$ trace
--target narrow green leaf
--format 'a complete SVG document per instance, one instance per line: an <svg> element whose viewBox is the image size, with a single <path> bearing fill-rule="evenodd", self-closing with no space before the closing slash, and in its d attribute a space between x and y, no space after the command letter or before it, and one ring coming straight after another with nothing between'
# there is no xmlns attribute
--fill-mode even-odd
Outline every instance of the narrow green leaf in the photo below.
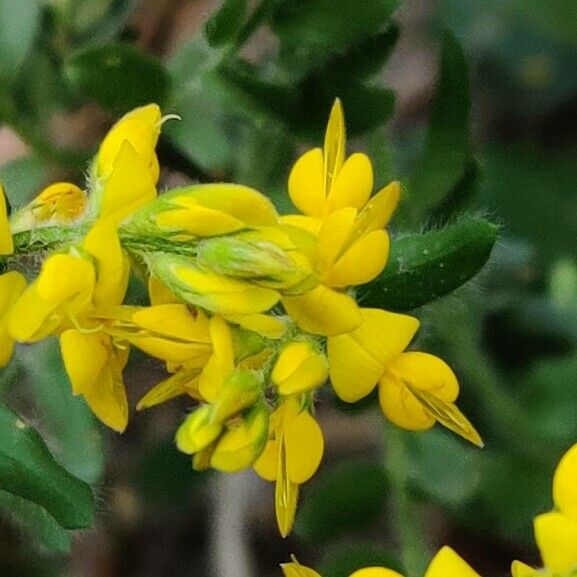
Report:
<svg viewBox="0 0 577 577"><path fill-rule="evenodd" d="M409 184L413 202L416 206L415 210L420 218L426 216L429 210L439 204L444 198L457 184L464 174L471 155L470 136L470 91L467 64L461 47L457 39L451 33L446 33L443 43L439 80L428 126L424 148L415 168Z"/></svg>
<svg viewBox="0 0 577 577"><path fill-rule="evenodd" d="M477 216L466 216L446 228L422 234L411 234L397 238L391 244L391 252L387 266L380 276L360 291L360 296L363 306L376 307L396 311L408 311L433 301L452 292L476 275L487 262L498 235L498 226Z"/></svg>
<svg viewBox="0 0 577 577"><path fill-rule="evenodd" d="M37 541L39 545L49 550L57 552L66 553L70 552L71 540L71 533L61 527L49 513L43 508L18 496L4 491L0 491L0 508L11 516L16 523L21 526L31 537Z"/></svg>
<svg viewBox="0 0 577 577"><path fill-rule="evenodd" d="M219 47L235 40L245 19L247 4L247 0L224 0L222 5L206 22L204 31L209 44L213 47Z"/></svg>
<svg viewBox="0 0 577 577"><path fill-rule="evenodd" d="M0 407L0 437L2 441L0 448L0 489L28 500L46 509L62 527L69 529L85 528L91 525L94 513L94 501L92 491L88 485L72 475L56 462L38 432L5 407Z"/></svg>
<svg viewBox="0 0 577 577"><path fill-rule="evenodd" d="M33 43L40 26L41 10L41 3L36 0L19 0L15 2L11 0L0 0L0 78L2 83L11 82L19 72L21 66L24 62Z"/></svg>
<svg viewBox="0 0 577 577"><path fill-rule="evenodd" d="M161 62L149 55L141 53L133 46L126 44L113 44L80 50L71 56L65 63L65 74L72 86L79 91L115 113L123 113L135 107L153 102L162 105L167 98L171 83L169 75Z"/></svg>
<svg viewBox="0 0 577 577"><path fill-rule="evenodd" d="M340 463L336 466L319 474L308 491L304 492L304 498L296 518L295 531L297 535L312 541L327 541L344 533L348 533L353 530L365 527L375 520L383 511L387 494L387 482L385 472L376 464L356 459Z"/></svg>

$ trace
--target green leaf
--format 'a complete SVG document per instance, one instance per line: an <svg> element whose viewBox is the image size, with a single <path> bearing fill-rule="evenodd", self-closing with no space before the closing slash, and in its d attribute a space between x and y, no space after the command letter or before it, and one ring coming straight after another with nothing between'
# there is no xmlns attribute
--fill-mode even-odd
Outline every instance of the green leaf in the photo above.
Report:
<svg viewBox="0 0 577 577"><path fill-rule="evenodd" d="M247 0L225 0L219 10L212 14L206 23L204 32L209 44L213 47L219 47L235 40L242 25L245 18L247 6Z"/></svg>
<svg viewBox="0 0 577 577"><path fill-rule="evenodd" d="M126 44L113 44L104 46L84 49L72 55L65 63L65 74L72 86L85 95L115 113L123 113L135 107L154 102L163 105L167 98L171 83L170 78L165 68L156 58L140 52L133 46Z"/></svg>
<svg viewBox="0 0 577 577"><path fill-rule="evenodd" d="M477 216L466 216L446 228L422 234L410 234L396 238L391 244L391 252L387 266L378 278L360 290L360 296L363 306L376 307L396 311L409 311L433 301L452 292L476 275L483 267L488 259L498 235L499 227Z"/></svg>
<svg viewBox="0 0 577 577"><path fill-rule="evenodd" d="M167 63L174 85L170 106L171 112L181 115L182 121L167 123L163 133L174 147L182 154L204 170L224 172L228 171L233 161L234 144L233 139L237 132L233 112L238 105L224 79L213 71L215 53L207 45L205 39L196 39L182 46Z"/></svg>
<svg viewBox="0 0 577 577"><path fill-rule="evenodd" d="M63 364L56 339L46 339L42 342L17 349L17 357L26 374L28 386L31 390L36 406L36 411L43 424L43 430L48 434L52 451L59 461L64 466L75 476L90 484L94 484L101 477L104 461L104 456L100 428L90 410L82 398L73 396L71 385Z"/></svg>
<svg viewBox="0 0 577 577"><path fill-rule="evenodd" d="M409 470L408 476L411 485L439 503L454 508L459 506L473 496L478 488L480 482L481 468L481 452L477 448L466 445L454 436L439 429L432 429L426 432L406 438L407 451L409 458L408 466Z"/></svg>
<svg viewBox="0 0 577 577"><path fill-rule="evenodd" d="M281 42L280 49L281 61L288 70L302 77L308 72L324 63L336 54L342 54L348 48L363 42L369 37L378 33L384 27L399 4L399 0L292 0L280 3L272 19L272 27Z"/></svg>
<svg viewBox="0 0 577 577"><path fill-rule="evenodd" d="M443 44L439 81L430 117L423 151L415 167L409 184L414 210L420 220L446 197L463 177L471 157L470 134L470 91L467 64L460 44L452 34L446 33Z"/></svg>
<svg viewBox="0 0 577 577"><path fill-rule="evenodd" d="M94 514L94 500L92 492L88 485L72 475L54 459L38 432L5 407L0 407L0 436L2 443L0 450L0 489L37 504L45 509L63 527L67 529L85 528L91 525Z"/></svg>
<svg viewBox="0 0 577 577"><path fill-rule="evenodd" d="M0 79L2 83L11 82L18 73L28 54L39 30L41 14L41 3L37 0L19 0L15 2L11 0L0 0Z"/></svg>
<svg viewBox="0 0 577 577"><path fill-rule="evenodd" d="M295 525L295 531L298 536L314 541L328 541L342 534L370 525L384 510L387 493L387 482L385 472L378 465L358 460L349 460L319 474L309 490L304 493L304 498L299 508Z"/></svg>
<svg viewBox="0 0 577 577"><path fill-rule="evenodd" d="M402 567L398 560L390 553L374 545L362 543L352 544L347 543L340 546L329 554L319 566L319 572L324 577L348 577L358 570L365 567L384 567L398 572L402 571Z"/></svg>
<svg viewBox="0 0 577 577"><path fill-rule="evenodd" d="M0 509L8 513L14 520L19 525L43 547L49 550L57 552L66 553L70 552L71 540L71 533L60 526L50 514L43 508L18 496L4 491L0 491Z"/></svg>

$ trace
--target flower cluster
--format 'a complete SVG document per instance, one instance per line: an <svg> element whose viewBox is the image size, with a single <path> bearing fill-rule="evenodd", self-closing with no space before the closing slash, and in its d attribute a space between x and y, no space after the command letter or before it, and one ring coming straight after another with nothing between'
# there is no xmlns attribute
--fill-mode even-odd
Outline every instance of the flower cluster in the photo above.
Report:
<svg viewBox="0 0 577 577"><path fill-rule="evenodd" d="M424 577L480 577L454 550L446 546L441 548L431 561L425 573ZM295 559L290 563L281 565L285 577L322 577L315 571L307 567L300 565ZM348 577L404 577L397 572L387 568L381 567L368 567L357 570Z"/></svg>
<svg viewBox="0 0 577 577"><path fill-rule="evenodd" d="M386 228L397 204L401 188L393 182L372 196L373 174L369 157L359 153L346 157L344 117L338 100L330 114L324 146L305 153L296 163L289 177L288 192L299 213L280 216L266 196L246 186L223 183L193 185L157 195L159 168L155 147L164 119L156 105L141 107L124 116L107 134L90 168L86 191L70 183L55 183L8 218L3 194L0 209L0 253L8 265L39 246L44 259L38 274L28 285L22 273L13 270L0 277L0 329L2 364L8 363L14 342L29 343L56 334L74 394L82 395L100 420L116 431L124 431L130 416L122 373L132 346L166 363L167 378L153 387L139 402L137 409L149 408L179 395L187 395L198 402L176 433L178 449L193 456L193 465L232 473L252 466L261 477L276 484L276 515L281 535L288 535L293 523L299 487L315 474L323 455L323 435L315 416L315 395L328 380L341 400L354 403L378 387L381 410L396 426L421 431L438 422L478 445L482 444L477 432L455 405L459 387L453 371L440 359L424 352L406 351L420 326L415 317L360 307L355 298L355 288L376 278L387 264L390 240ZM150 306L123 305L130 271L147 280Z"/></svg>
<svg viewBox="0 0 577 577"><path fill-rule="evenodd" d="M535 569L519 561L513 561L511 569L512 577L576 577L577 568L577 443L564 454L558 465L553 478L553 492L554 510L537 516L534 521L535 538L543 559L544 569ZM423 577L480 577L460 556L449 547L445 546L435 555ZM293 557L293 561L281 566L285 577L321 577L316 571L301 565ZM366 567L355 572L349 577L404 577L395 571L382 567Z"/></svg>

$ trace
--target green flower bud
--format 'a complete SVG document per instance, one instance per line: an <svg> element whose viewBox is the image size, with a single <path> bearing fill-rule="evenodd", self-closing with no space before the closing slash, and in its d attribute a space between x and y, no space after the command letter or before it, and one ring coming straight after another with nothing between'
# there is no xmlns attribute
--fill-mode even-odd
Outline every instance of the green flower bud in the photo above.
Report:
<svg viewBox="0 0 577 577"><path fill-rule="evenodd" d="M268 409L263 405L257 405L246 416L228 425L227 430L218 441L211 458L211 466L218 470L231 473L240 471L252 465L262 452L267 441L269 417Z"/></svg>
<svg viewBox="0 0 577 577"><path fill-rule="evenodd" d="M193 454L203 450L216 440L221 433L223 428L222 424L211 420L211 413L212 407L209 405L203 405L190 414L178 429L176 435L176 443L179 450L187 454Z"/></svg>

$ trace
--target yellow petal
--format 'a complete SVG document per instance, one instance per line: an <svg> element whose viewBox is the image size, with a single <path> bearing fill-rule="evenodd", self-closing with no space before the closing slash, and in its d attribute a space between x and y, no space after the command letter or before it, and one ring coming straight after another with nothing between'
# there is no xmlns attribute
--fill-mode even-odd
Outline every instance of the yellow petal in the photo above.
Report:
<svg viewBox="0 0 577 577"><path fill-rule="evenodd" d="M471 568L454 550L449 547L445 546L438 552L432 560L426 572L424 577L480 577L480 575Z"/></svg>
<svg viewBox="0 0 577 577"><path fill-rule="evenodd" d="M343 166L345 155L346 140L344 114L340 100L336 99L331 110L326 130L323 150L324 158L324 190L328 196L334 181Z"/></svg>
<svg viewBox="0 0 577 577"><path fill-rule="evenodd" d="M84 238L83 246L95 259L97 267L97 278L92 298L96 307L107 306L113 306L122 303L128 285L129 275L129 262L122 250L115 223L112 221L98 220Z"/></svg>
<svg viewBox="0 0 577 577"><path fill-rule="evenodd" d="M398 203L400 192L400 186L398 182L393 182L388 185L371 198L359 214L355 224L355 235L360 236L376 230L381 230L387 225Z"/></svg>
<svg viewBox="0 0 577 577"><path fill-rule="evenodd" d="M110 350L109 360L98 375L94 375L94 381L92 386L82 393L84 398L91 409L100 420L109 427L118 432L124 432L128 422L128 403L122 377L122 370L126 361L127 354L121 351Z"/></svg>
<svg viewBox="0 0 577 577"><path fill-rule="evenodd" d="M92 264L87 260L67 254L56 254L48 258L44 263L39 276L35 282L35 289L39 297L49 302L59 304L68 301L79 294L91 291L95 281L95 273Z"/></svg>
<svg viewBox="0 0 577 577"><path fill-rule="evenodd" d="M282 301L287 312L297 325L302 329L310 333L328 336L341 334L353 330L361 324L362 318L355 300L346 294L335 291L323 285L319 285L312 290L302 295L294 296L285 296Z"/></svg>
<svg viewBox="0 0 577 577"><path fill-rule="evenodd" d="M438 398L448 402L456 401L459 391L459 387L457 379L451 368L441 359L431 354L420 352L412 351L403 354L396 358L390 369L396 373L403 381L418 389L432 392Z"/></svg>
<svg viewBox="0 0 577 577"><path fill-rule="evenodd" d="M8 318L12 307L26 288L26 280L23 275L15 271L11 271L0 276L0 367L6 366L11 359L14 347L14 342L12 337L8 331Z"/></svg>
<svg viewBox="0 0 577 577"><path fill-rule="evenodd" d="M145 396L141 398L136 407L139 411L145 409L150 408L184 394L189 394L197 388L198 375L200 374L200 369L183 370L177 372L159 383L150 390ZM193 397L198 399L198 396Z"/></svg>
<svg viewBox="0 0 577 577"><path fill-rule="evenodd" d="M443 400L437 397L434 393L407 385L408 389L428 412L441 424L479 447L483 447L484 444L479 434L471 423L455 404Z"/></svg>
<svg viewBox="0 0 577 577"><path fill-rule="evenodd" d="M48 302L38 296L36 289L36 283L31 283L14 304L9 311L8 322L7 326L9 334L18 342L33 342L45 337L58 327L61 323L61 317L52 314L59 303Z"/></svg>
<svg viewBox="0 0 577 577"><path fill-rule="evenodd" d="M225 213L212 209L200 206L191 206L191 207L165 211L157 214L155 220L158 227L176 231L181 231L186 232L195 236L204 237L227 234L241 230L246 226L243 222Z"/></svg>
<svg viewBox="0 0 577 577"><path fill-rule="evenodd" d="M275 486L275 513L280 534L284 539L291 532L294 522L298 500L299 486L291 482L285 474L278 474ZM279 462L279 468L281 467L282 459Z"/></svg>
<svg viewBox="0 0 577 577"><path fill-rule="evenodd" d="M339 288L364 284L372 280L383 271L387 262L389 253L389 236L384 230L370 232L363 236L348 248L323 277L323 283L329 286Z"/></svg>
<svg viewBox="0 0 577 577"><path fill-rule="evenodd" d="M285 396L309 391L322 385L328 377L328 363L326 357L318 352L311 344L305 341L289 343L281 352L275 364L271 377L273 383L277 385L280 394Z"/></svg>
<svg viewBox="0 0 577 577"><path fill-rule="evenodd" d="M350 156L345 162L333 183L329 193L326 205L326 212L330 213L345 207L353 207L360 210L368 201L373 187L373 173L371 161L365 154L357 153Z"/></svg>
<svg viewBox="0 0 577 577"><path fill-rule="evenodd" d="M296 207L307 216L322 217L325 201L325 197L323 165L323 153L320 148L316 148L309 151L302 155L297 161L291 171L288 182L288 190L290 198Z"/></svg>
<svg viewBox="0 0 577 577"><path fill-rule="evenodd" d="M537 577L542 574L542 573L521 562L517 561L513 561L511 568L512 577Z"/></svg>
<svg viewBox="0 0 577 577"><path fill-rule="evenodd" d="M318 242L318 268L321 273L329 271L340 256L341 256L351 239L351 235L357 213L356 209L352 208L344 208L333 213L324 219L323 223L319 231Z"/></svg>
<svg viewBox="0 0 577 577"><path fill-rule="evenodd" d="M311 478L317 470L321 462L324 450L324 441L322 431L316 420L306 410L304 410L287 422L284 434L284 446L286 453L286 474L289 481L295 484L302 484Z"/></svg>
<svg viewBox="0 0 577 577"><path fill-rule="evenodd" d="M392 570L386 568L380 567L367 567L356 571L349 576L352 577L403 577L402 575ZM448 575L444 577L454 577L452 575ZM455 577L461 577L456 575Z"/></svg>
<svg viewBox="0 0 577 577"><path fill-rule="evenodd" d="M535 538L541 554L545 567L553 573L563 575L577 566L577 521L560 513L552 512L537 516L534 521Z"/></svg>
<svg viewBox="0 0 577 577"><path fill-rule="evenodd" d="M268 409L257 407L239 422L233 423L217 442L211 458L211 465L214 469L230 473L238 472L250 466L262 451L265 443L268 430Z"/></svg>
<svg viewBox="0 0 577 577"><path fill-rule="evenodd" d="M213 348L213 353L200 375L199 388L202 397L208 401L212 401L217 397L219 389L224 381L232 372L234 368L234 350L230 328L224 319L218 316L213 316L210 321L210 332Z"/></svg>
<svg viewBox="0 0 577 577"><path fill-rule="evenodd" d="M577 521L577 443L566 452L560 461L556 469L553 480L553 496L555 505L558 510Z"/></svg>
<svg viewBox="0 0 577 577"><path fill-rule="evenodd" d="M65 368L71 382L74 395L83 394L93 387L95 379L109 359L109 349L110 345L109 338L101 332L85 334L73 329L63 331L60 337L60 347Z"/></svg>
<svg viewBox="0 0 577 577"><path fill-rule="evenodd" d="M209 322L205 314L201 312L193 313L183 304L162 304L138 310L132 317L132 322L155 335L163 336L191 343L211 343L209 327Z"/></svg>
<svg viewBox="0 0 577 577"><path fill-rule="evenodd" d="M172 291L159 279L151 275L148 280L148 291L151 305L156 305L178 303L179 301Z"/></svg>
<svg viewBox="0 0 577 577"><path fill-rule="evenodd" d="M332 385L337 395L347 402L356 402L371 392L387 365L407 347L419 327L419 321L412 317L375 309L360 309L362 324L352 332L328 338L329 371Z"/></svg>
<svg viewBox="0 0 577 577"><path fill-rule="evenodd" d="M254 314L250 315L226 315L226 320L233 324L236 324L251 331L256 332L271 339L277 339L282 338L287 329L287 324L284 318L261 314Z"/></svg>
<svg viewBox="0 0 577 577"><path fill-rule="evenodd" d="M284 215L278 219L280 224L296 228L307 232L311 235L317 236L322 223L321 219L307 216L290 214L288 215Z"/></svg>
<svg viewBox="0 0 577 577"><path fill-rule="evenodd" d="M12 236L8 219L6 197L1 182L0 185L0 255L9 255L14 252L14 248Z"/></svg>
<svg viewBox="0 0 577 577"><path fill-rule="evenodd" d="M266 197L256 190L246 186L227 183L197 185L193 186L170 193L170 202L178 206L186 207L200 205L228 215L249 226L275 226L279 215L271 201Z"/></svg>
<svg viewBox="0 0 577 577"><path fill-rule="evenodd" d="M315 571L307 567L300 565L293 556L293 562L284 564L280 564L285 577L322 577Z"/></svg>
<svg viewBox="0 0 577 577"><path fill-rule="evenodd" d="M97 173L99 178L108 178L125 142L129 143L132 147L143 160L143 164L150 176L151 180L155 183L158 178L158 163L154 151L161 127L161 113L157 104L150 104L135 109L126 114L113 126L104 139L100 147L96 160Z"/></svg>
<svg viewBox="0 0 577 577"><path fill-rule="evenodd" d="M435 419L431 414L423 405L409 390L405 385L400 378L387 371L383 375L379 381L379 401L383 414L393 423L402 428L409 430L426 430L434 425Z"/></svg>
<svg viewBox="0 0 577 577"><path fill-rule="evenodd" d="M117 223L121 221L134 212L140 207L152 201L156 196L155 182L150 173L146 158L140 156L131 143L125 139L122 144L113 165L112 172L105 182L103 187L99 212L100 217L110 219Z"/></svg>
<svg viewBox="0 0 577 577"><path fill-rule="evenodd" d="M279 464L279 442L277 438L273 438L268 440L263 451L253 465L255 471L262 479L269 481L275 481L277 477Z"/></svg>

